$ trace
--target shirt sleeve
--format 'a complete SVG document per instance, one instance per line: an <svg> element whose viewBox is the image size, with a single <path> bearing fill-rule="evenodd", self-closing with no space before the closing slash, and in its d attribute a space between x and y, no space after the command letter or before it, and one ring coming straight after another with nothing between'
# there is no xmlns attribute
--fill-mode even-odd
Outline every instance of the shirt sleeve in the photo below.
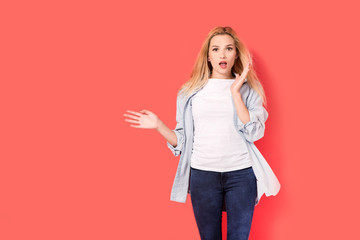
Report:
<svg viewBox="0 0 360 240"><path fill-rule="evenodd" d="M265 130L265 123L269 115L267 111L263 106L263 102L261 96L252 88L250 88L250 92L246 102L250 117L250 121L246 123L242 122L237 115L237 127L239 131L243 133L247 141L254 142L260 139L264 136Z"/></svg>
<svg viewBox="0 0 360 240"><path fill-rule="evenodd" d="M175 129L171 131L175 132L177 139L177 145L176 147L172 146L168 141L167 144L168 148L171 150L174 155L175 156L176 156L180 155L183 149L185 139L184 138L183 116L183 112L184 108L183 100L182 96L178 95L177 100L176 120L177 123Z"/></svg>

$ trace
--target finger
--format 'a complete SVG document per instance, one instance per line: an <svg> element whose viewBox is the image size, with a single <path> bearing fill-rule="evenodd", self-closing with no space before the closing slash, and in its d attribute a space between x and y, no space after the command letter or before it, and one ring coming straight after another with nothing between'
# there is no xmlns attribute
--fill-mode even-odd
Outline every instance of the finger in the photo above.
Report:
<svg viewBox="0 0 360 240"><path fill-rule="evenodd" d="M249 66L252 65L252 60L250 58Z"/></svg>
<svg viewBox="0 0 360 240"><path fill-rule="evenodd" d="M126 111L129 112L133 114L138 116L142 116L142 114L140 114L140 113L128 110Z"/></svg>
<svg viewBox="0 0 360 240"><path fill-rule="evenodd" d="M139 117L133 116L134 115L124 114L124 116L134 119L137 119L138 121Z"/></svg>
<svg viewBox="0 0 360 240"><path fill-rule="evenodd" d="M148 114L150 112L148 110L144 109L139 112L142 112Z"/></svg>
<svg viewBox="0 0 360 240"><path fill-rule="evenodd" d="M252 65L252 60L250 52L248 52L248 65Z"/></svg>
<svg viewBox="0 0 360 240"><path fill-rule="evenodd" d="M132 120L128 119L125 119L125 121L133 123L139 123L139 121Z"/></svg>

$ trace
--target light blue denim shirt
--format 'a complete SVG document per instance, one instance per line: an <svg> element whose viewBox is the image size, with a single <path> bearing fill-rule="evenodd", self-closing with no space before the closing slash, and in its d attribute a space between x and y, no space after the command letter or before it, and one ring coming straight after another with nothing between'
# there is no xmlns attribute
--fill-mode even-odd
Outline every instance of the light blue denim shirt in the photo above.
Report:
<svg viewBox="0 0 360 240"><path fill-rule="evenodd" d="M246 78L240 89L241 96L248 109L250 117L250 121L244 125L238 117L232 97L230 95L234 108L234 125L237 131L244 139L248 148L253 170L257 179L257 197L255 205L259 203L261 196L265 193L266 196L275 195L280 191L280 183L269 165L255 145L254 142L258 140L264 136L265 128L265 123L268 117L268 113L263 106L261 96L247 84ZM182 95L178 95L177 100L176 120L177 124L174 130L177 138L177 146L173 147L168 141L167 145L175 156L181 155L172 188L170 200L178 202L185 203L187 198L187 194L190 193L190 165L193 143L194 131L192 111L192 98L201 88L186 98Z"/></svg>

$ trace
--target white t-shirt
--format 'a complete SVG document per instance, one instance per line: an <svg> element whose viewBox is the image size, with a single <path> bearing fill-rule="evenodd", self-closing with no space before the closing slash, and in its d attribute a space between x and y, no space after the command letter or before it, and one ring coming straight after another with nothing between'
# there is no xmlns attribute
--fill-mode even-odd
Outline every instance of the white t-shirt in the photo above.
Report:
<svg viewBox="0 0 360 240"><path fill-rule="evenodd" d="M217 79L211 78L205 86L198 93L194 95L192 102L192 111L194 122L194 140L191 158L191 167L198 169L211 171L222 172L237 170L250 167L251 163L249 153L245 141L235 128L233 121L234 111L230 86L236 79Z"/></svg>

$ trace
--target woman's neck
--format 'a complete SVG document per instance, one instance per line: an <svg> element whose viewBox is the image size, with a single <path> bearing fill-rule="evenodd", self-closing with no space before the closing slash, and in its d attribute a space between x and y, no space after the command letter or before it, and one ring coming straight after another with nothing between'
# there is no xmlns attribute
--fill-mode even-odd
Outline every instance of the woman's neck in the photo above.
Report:
<svg viewBox="0 0 360 240"><path fill-rule="evenodd" d="M235 77L231 74L227 76L225 76L217 74L210 74L210 77L208 78L221 79L235 79Z"/></svg>

